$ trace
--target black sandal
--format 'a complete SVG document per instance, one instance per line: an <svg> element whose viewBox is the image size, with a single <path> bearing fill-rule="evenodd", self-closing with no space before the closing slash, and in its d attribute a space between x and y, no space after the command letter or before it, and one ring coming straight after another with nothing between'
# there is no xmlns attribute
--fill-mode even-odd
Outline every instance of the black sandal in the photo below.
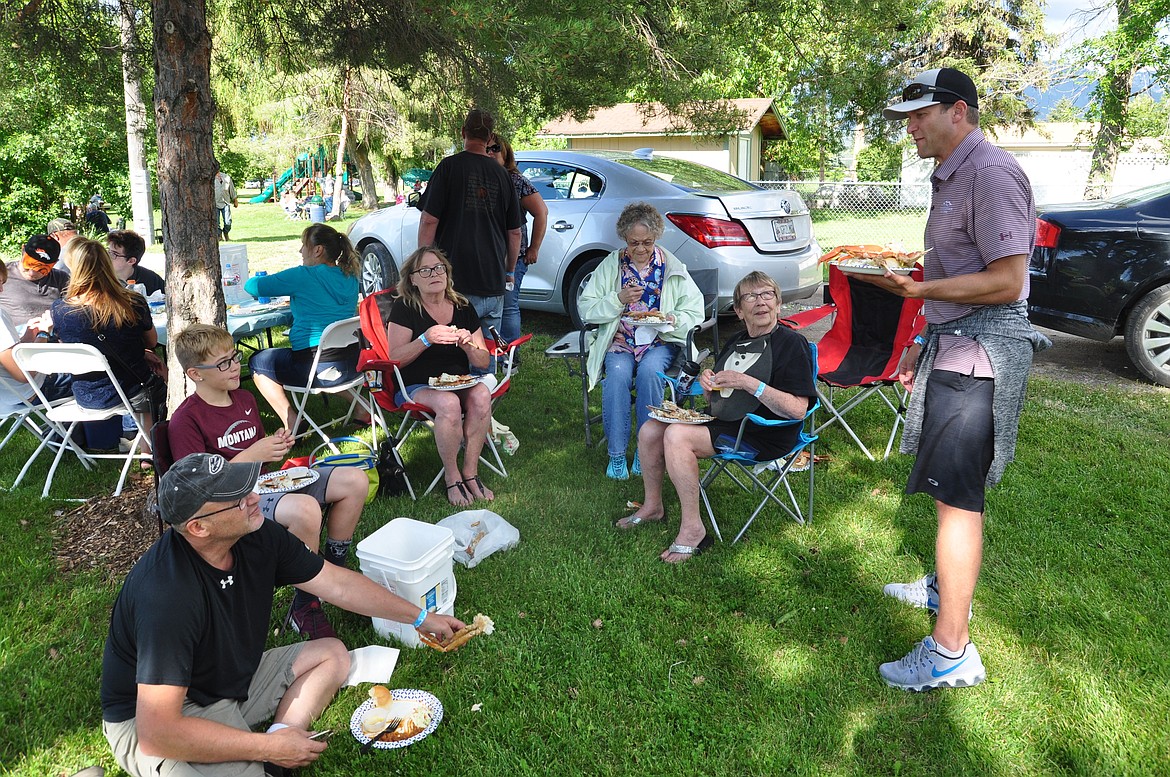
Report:
<svg viewBox="0 0 1170 777"><path fill-rule="evenodd" d="M446 486L446 491L449 491L454 488L458 488L462 497L467 500L467 504L463 505L457 505L451 501L448 494L448 501L454 506L461 506L459 507L469 506L476 500L469 494L462 480L461 480Z"/></svg>
<svg viewBox="0 0 1170 777"><path fill-rule="evenodd" d="M472 482L474 482L481 495L485 494L485 487L477 473L476 475L464 478L463 483L466 484ZM479 498L472 495L468 492L474 502ZM485 496L480 497L486 501L491 501Z"/></svg>

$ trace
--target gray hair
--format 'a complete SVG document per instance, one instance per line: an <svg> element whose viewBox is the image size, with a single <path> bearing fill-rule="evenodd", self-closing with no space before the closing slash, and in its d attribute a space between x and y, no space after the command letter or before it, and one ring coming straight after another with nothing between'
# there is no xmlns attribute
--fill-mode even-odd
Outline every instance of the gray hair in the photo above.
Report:
<svg viewBox="0 0 1170 777"><path fill-rule="evenodd" d="M655 207L645 202L632 202L625 207L617 220L616 229L619 238L626 241L629 231L639 224L645 227L652 235L655 240L659 239L664 232L665 228L664 220Z"/></svg>

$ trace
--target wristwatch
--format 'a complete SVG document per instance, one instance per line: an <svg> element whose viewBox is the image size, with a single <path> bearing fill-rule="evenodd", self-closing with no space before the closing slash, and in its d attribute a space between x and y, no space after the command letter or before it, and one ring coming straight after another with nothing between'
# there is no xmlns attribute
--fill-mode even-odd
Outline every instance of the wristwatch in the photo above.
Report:
<svg viewBox="0 0 1170 777"><path fill-rule="evenodd" d="M514 278L514 273L506 273L506 280L505 287L506 291L513 291L515 287Z"/></svg>

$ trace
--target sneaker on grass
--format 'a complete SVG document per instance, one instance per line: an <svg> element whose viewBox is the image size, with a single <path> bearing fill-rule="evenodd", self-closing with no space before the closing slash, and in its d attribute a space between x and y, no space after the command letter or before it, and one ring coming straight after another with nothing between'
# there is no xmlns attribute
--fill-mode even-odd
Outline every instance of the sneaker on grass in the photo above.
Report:
<svg viewBox="0 0 1170 777"><path fill-rule="evenodd" d="M887 595L912 606L929 610L934 616L938 614L940 600L937 584L936 573L930 573L910 583L892 583L884 586L883 592ZM969 608L968 620L972 620L973 608Z"/></svg>
<svg viewBox="0 0 1170 777"><path fill-rule="evenodd" d="M949 655L937 645L931 636L927 636L904 657L897 661L881 664L878 670L882 678L889 686L909 691L924 691L941 687L970 687L983 682L986 677L986 671L976 648L972 642L968 642L957 656Z"/></svg>
<svg viewBox="0 0 1170 777"><path fill-rule="evenodd" d="M310 640L325 638L336 638L337 636L324 613L319 601L314 600L295 610L291 605L285 622L297 633L306 634Z"/></svg>

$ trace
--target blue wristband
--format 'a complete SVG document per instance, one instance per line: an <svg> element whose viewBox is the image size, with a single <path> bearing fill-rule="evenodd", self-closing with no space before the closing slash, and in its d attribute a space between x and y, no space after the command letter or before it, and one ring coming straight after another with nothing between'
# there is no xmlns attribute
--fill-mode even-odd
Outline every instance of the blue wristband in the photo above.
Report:
<svg viewBox="0 0 1170 777"><path fill-rule="evenodd" d="M921 335L916 335L913 340L913 343L921 347L925 346L926 342L925 338Z"/></svg>
<svg viewBox="0 0 1170 777"><path fill-rule="evenodd" d="M758 387L754 393L754 397L760 398L764 392L766 388L766 384L761 381Z"/></svg>
<svg viewBox="0 0 1170 777"><path fill-rule="evenodd" d="M430 348L432 344L427 338L424 331L424 333L420 334L418 339L421 341L425 348Z"/></svg>
<svg viewBox="0 0 1170 777"><path fill-rule="evenodd" d="M425 609L421 609L419 615L415 620L413 624L413 628L418 629L422 625L428 614L428 611Z"/></svg>

